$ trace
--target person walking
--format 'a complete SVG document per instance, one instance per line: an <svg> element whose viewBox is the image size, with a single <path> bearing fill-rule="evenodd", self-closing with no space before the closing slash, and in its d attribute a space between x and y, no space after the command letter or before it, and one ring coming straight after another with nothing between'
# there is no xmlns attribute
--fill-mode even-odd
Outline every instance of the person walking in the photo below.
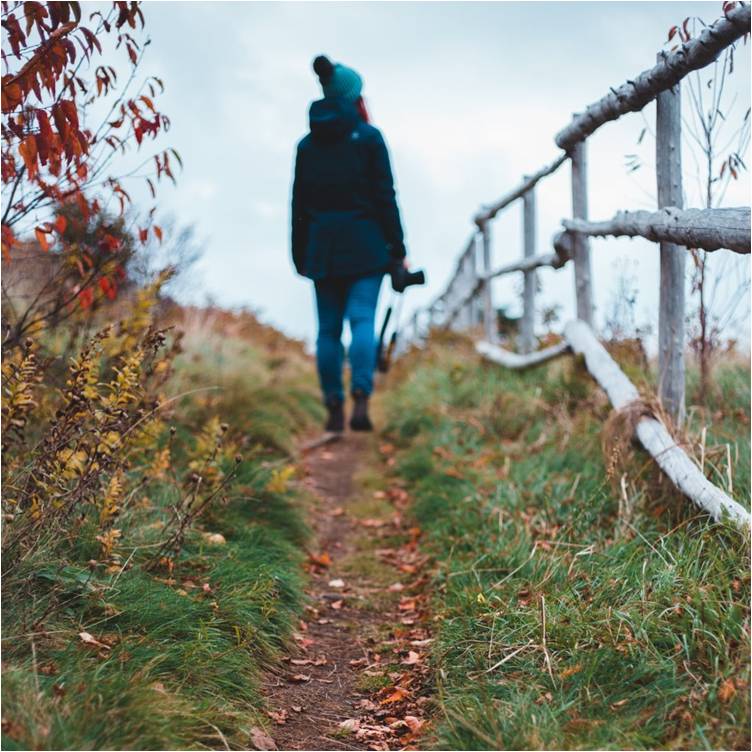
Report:
<svg viewBox="0 0 752 752"><path fill-rule="evenodd" d="M349 427L355 431L372 431L368 410L376 358L375 335L375 313L383 274L403 266L406 253L387 146L380 131L371 125L362 94L363 80L355 70L321 55L312 62L322 87L323 98L312 103L309 112L310 132L297 144L292 195L292 258L297 273L314 281L318 323L316 348L317 370L328 415L325 430L336 432L344 431L343 345L341 340L344 319L348 320L351 333L349 356L353 405Z"/></svg>

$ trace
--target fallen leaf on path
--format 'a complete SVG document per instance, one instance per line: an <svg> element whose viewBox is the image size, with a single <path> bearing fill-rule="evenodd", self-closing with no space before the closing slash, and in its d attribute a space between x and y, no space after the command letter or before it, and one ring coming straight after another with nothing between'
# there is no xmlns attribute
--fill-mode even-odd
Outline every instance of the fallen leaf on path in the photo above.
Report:
<svg viewBox="0 0 752 752"><path fill-rule="evenodd" d="M319 655L313 662L313 665L318 666L325 665L329 662L328 661L327 657L323 655Z"/></svg>
<svg viewBox="0 0 752 752"><path fill-rule="evenodd" d="M405 586L401 583L400 582L396 582L388 587L388 591L393 592L399 592L403 590L404 590Z"/></svg>
<svg viewBox="0 0 752 752"><path fill-rule="evenodd" d="M331 603L331 605L332 609L339 610L341 609L344 603L344 601L342 600L338 600Z"/></svg>
<svg viewBox="0 0 752 752"><path fill-rule="evenodd" d="M423 720L411 715L404 716L404 720L407 725L412 733L416 733L420 730L423 725Z"/></svg>
<svg viewBox="0 0 752 752"><path fill-rule="evenodd" d="M388 523L384 520L375 518L365 518L367 519L360 520L359 523L361 526L369 528L378 528L383 526Z"/></svg>
<svg viewBox="0 0 752 752"><path fill-rule="evenodd" d="M718 691L718 698L723 703L727 703L736 693L736 687L731 679L726 679L721 684Z"/></svg>
<svg viewBox="0 0 752 752"><path fill-rule="evenodd" d="M259 750L277 750L278 748L271 736L262 729L257 727L254 727L249 731L250 741L254 749Z"/></svg>
<svg viewBox="0 0 752 752"><path fill-rule="evenodd" d="M395 505L405 505L409 499L409 495L407 491L401 488L397 487L393 487L388 490L387 494Z"/></svg>
<svg viewBox="0 0 752 752"><path fill-rule="evenodd" d="M267 715L279 725L284 725L287 720L287 711L283 710L277 711L267 711Z"/></svg>
<svg viewBox="0 0 752 752"><path fill-rule="evenodd" d="M399 687L395 687L391 694L381 701L380 705L383 705L398 702L409 696L409 692L403 688Z"/></svg>
<svg viewBox="0 0 752 752"><path fill-rule="evenodd" d="M103 644L105 643L99 641L95 638L89 633L84 631L77 634L80 640L86 644L98 647L109 651L111 649L109 645Z"/></svg>
<svg viewBox="0 0 752 752"><path fill-rule="evenodd" d="M328 585L333 588L340 589L345 587L345 583L343 579L337 578L329 581Z"/></svg>
<svg viewBox="0 0 752 752"><path fill-rule="evenodd" d="M292 705L291 708L294 712L299 713L301 713L303 711L303 707L299 705Z"/></svg>
<svg viewBox="0 0 752 752"><path fill-rule="evenodd" d="M325 551L318 555L311 554L309 557L310 562L315 565L323 567L330 567L332 563L331 556Z"/></svg>
<svg viewBox="0 0 752 752"><path fill-rule="evenodd" d="M310 681L311 677L310 675L306 675L301 673L295 674L289 677L288 676L288 681L295 683L304 683Z"/></svg>
<svg viewBox="0 0 752 752"><path fill-rule="evenodd" d="M292 636L301 649L305 652L307 652L308 647L314 644L314 640L303 636L301 633L295 632Z"/></svg>
<svg viewBox="0 0 752 752"><path fill-rule="evenodd" d="M331 511L331 515L335 517L341 516L345 514L345 512L344 508L340 506L341 507L337 507Z"/></svg>
<svg viewBox="0 0 752 752"><path fill-rule="evenodd" d="M290 663L293 665L298 666L310 665L313 664L313 660L309 659L290 659Z"/></svg>
<svg viewBox="0 0 752 752"><path fill-rule="evenodd" d="M366 725L364 723L356 733L356 739L361 740L368 739L371 743L371 748L378 749L388 749L388 746L381 746L372 740L383 740L391 736L391 729L387 726Z"/></svg>
<svg viewBox="0 0 752 752"><path fill-rule="evenodd" d="M357 731L360 727L360 721L357 719L351 718L340 722L339 727L344 730L351 733Z"/></svg>
<svg viewBox="0 0 752 752"><path fill-rule="evenodd" d="M398 606L400 610L407 611L412 611L416 610L416 599L413 597L405 597L401 598Z"/></svg>
<svg viewBox="0 0 752 752"><path fill-rule="evenodd" d="M408 654L407 658L400 662L405 665L413 665L417 664L421 662L421 658L420 654L415 651L410 650Z"/></svg>
<svg viewBox="0 0 752 752"><path fill-rule="evenodd" d="M582 668L581 664L577 664L577 665L566 668L559 674L560 678L565 679L579 672Z"/></svg>

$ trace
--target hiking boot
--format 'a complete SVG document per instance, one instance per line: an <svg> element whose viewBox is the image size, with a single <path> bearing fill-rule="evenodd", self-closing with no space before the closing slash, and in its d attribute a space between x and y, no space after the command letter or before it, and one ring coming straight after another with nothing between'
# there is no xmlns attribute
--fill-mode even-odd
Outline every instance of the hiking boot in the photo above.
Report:
<svg viewBox="0 0 752 752"><path fill-rule="evenodd" d="M352 414L350 420L350 428L354 431L372 431L373 427L368 414L368 395L357 389L352 396L354 401Z"/></svg>
<svg viewBox="0 0 752 752"><path fill-rule="evenodd" d="M344 416L343 401L339 398L333 397L326 400L325 404L328 412L328 418L325 427L325 431L339 433L344 431Z"/></svg>

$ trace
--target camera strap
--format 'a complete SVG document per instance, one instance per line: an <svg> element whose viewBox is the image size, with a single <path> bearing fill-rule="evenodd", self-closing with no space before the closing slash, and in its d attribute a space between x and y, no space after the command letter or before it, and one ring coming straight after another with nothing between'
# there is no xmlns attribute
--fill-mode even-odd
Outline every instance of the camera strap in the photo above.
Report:
<svg viewBox="0 0 752 752"><path fill-rule="evenodd" d="M389 369L396 345L399 329L399 320L400 320L404 296L401 294L392 293L392 298L387 308L381 329L377 347L377 360L376 367L381 373L386 373ZM392 326L392 331L385 349L386 331L391 320ZM395 294L398 299L394 302Z"/></svg>

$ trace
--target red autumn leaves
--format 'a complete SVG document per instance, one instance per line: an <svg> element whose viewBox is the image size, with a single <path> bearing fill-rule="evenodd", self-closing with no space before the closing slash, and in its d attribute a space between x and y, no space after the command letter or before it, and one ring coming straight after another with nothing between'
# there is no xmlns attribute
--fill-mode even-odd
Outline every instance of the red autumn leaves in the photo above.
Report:
<svg viewBox="0 0 752 752"><path fill-rule="evenodd" d="M26 119L20 127L13 119L8 121L8 128L22 139L17 149L23 161L29 180L35 180L38 174L40 165L46 165L53 176L60 176L63 155L68 162L82 157L89 152L89 139L80 129L76 105L70 100L62 100L51 106L51 112L57 133L53 130L47 112L41 108L28 111L33 112L39 126L36 132L24 136L24 129L28 128L30 123ZM86 173L85 166L76 170L76 175L85 177Z"/></svg>
<svg viewBox="0 0 752 752"><path fill-rule="evenodd" d="M134 72L141 61L141 46L131 32L145 25L139 3L118 1L83 16L79 2L2 2L2 24L4 33L2 91L3 146L1 168L3 186L9 186L2 226L2 250L5 261L12 260L12 249L22 238L18 228L37 216L34 238L43 252L53 249L72 258L63 268L80 271L80 279L66 279L65 285L79 290L79 304L87 309L95 298L114 299L118 288L112 262L99 272L87 263L86 249L70 237L66 238L56 221L39 222L73 205L85 224L108 204L101 194L107 191L116 199L121 215L132 201L117 172L116 156L141 146L145 139L154 139L169 128L169 119L158 111L154 101L165 85L156 77L145 78L135 97L126 98L127 87L118 84L118 74L108 58L95 67L92 60L98 55L112 56L114 50L124 48ZM156 197L155 181L164 176L175 182L171 157L180 164L180 156L172 149L153 156L153 171L133 179L146 179L152 197ZM109 94L114 100L107 116L99 122L84 121L84 105ZM152 213L144 228L136 231L137 239L146 244L152 230L155 238L162 242L162 229L151 224ZM96 239L88 251L95 256L96 247L115 253L121 244L105 237ZM109 48L103 41L110 32L114 38Z"/></svg>

